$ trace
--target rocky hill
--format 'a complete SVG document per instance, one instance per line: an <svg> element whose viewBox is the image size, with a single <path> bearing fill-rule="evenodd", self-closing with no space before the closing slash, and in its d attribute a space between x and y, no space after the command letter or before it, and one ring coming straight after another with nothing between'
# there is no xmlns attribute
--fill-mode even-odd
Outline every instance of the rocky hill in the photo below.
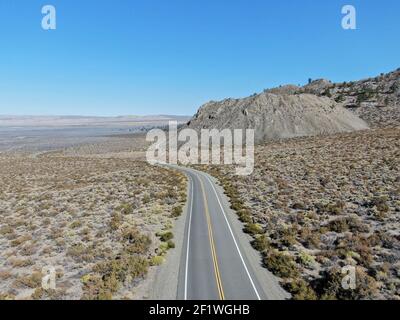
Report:
<svg viewBox="0 0 400 320"><path fill-rule="evenodd" d="M316 80L303 87L292 86L287 86L266 90L266 92L275 93L298 94L305 93L314 94L318 96L324 96L333 99L342 106L350 110L359 116L364 120L372 127L391 127L400 125L400 69L392 72L375 77L353 82L333 83L328 80L322 79Z"/></svg>
<svg viewBox="0 0 400 320"><path fill-rule="evenodd" d="M254 128L257 142L295 137L329 134L367 129L369 127L395 127L400 126L400 69L377 77L353 82L336 83L323 79L312 81L303 87L292 85L283 86L266 90L262 93L243 99L228 99L218 102L212 101L203 105L188 124L190 128L198 129L209 128L224 129L222 128L237 129Z"/></svg>
<svg viewBox="0 0 400 320"><path fill-rule="evenodd" d="M189 127L198 130L205 128L212 129L243 129L250 128L255 129L255 138L256 142L306 136L321 135L367 129L368 125L362 120L351 112L342 107L333 100L327 97L319 97L315 95L303 93L299 94L276 92L263 92L263 93L242 99L227 99L220 102L210 102L201 107L198 112L189 123Z"/></svg>

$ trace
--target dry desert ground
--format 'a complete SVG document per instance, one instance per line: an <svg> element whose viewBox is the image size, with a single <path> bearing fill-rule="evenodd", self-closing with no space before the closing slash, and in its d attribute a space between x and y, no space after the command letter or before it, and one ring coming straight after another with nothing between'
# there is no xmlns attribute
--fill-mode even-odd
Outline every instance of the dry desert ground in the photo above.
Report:
<svg viewBox="0 0 400 320"><path fill-rule="evenodd" d="M0 298L5 299L132 299L141 297L140 286L149 270L162 263L168 249L175 247L172 229L175 218L181 214L186 198L187 178L178 172L148 165L143 159L147 144L142 136L131 135L45 153L3 153L0 157L0 174L2 183L0 191ZM252 236L252 244L260 253L260 262L281 279L282 286L291 293L294 299L400 299L400 128L390 128L335 135L292 139L265 143L255 147L255 171L248 177L234 176L235 168L228 166L195 166L216 176L230 198L232 207L244 224L244 231ZM57 290L41 290L42 267L57 266ZM355 290L344 290L341 283L345 266L355 267L357 285Z"/></svg>
<svg viewBox="0 0 400 320"><path fill-rule="evenodd" d="M137 285L145 278L149 269L161 264L167 251L175 245L171 230L175 218L181 214L186 198L186 178L178 172L148 165L143 159L144 140L128 136L88 145L68 148L62 151L34 153L1 153L0 158L0 217L0 299L131 299L137 296ZM54 267L56 271L57 285L55 290L42 288L43 268Z"/></svg>

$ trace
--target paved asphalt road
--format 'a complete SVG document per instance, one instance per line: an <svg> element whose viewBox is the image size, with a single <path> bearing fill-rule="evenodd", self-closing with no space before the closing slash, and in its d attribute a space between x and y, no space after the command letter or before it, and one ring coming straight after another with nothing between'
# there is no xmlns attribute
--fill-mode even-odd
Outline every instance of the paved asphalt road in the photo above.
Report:
<svg viewBox="0 0 400 320"><path fill-rule="evenodd" d="M178 299L193 300L252 300L265 299L266 296L242 248L228 219L218 190L207 174L195 170L184 168L178 168L187 174L190 180L190 193L186 223L185 237L178 281Z"/></svg>

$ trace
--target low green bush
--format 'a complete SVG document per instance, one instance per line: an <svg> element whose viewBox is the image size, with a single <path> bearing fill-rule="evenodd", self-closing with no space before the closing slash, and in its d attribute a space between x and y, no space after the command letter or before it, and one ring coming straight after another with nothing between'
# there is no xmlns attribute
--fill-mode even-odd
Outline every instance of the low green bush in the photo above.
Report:
<svg viewBox="0 0 400 320"><path fill-rule="evenodd" d="M390 209L388 203L387 204L388 198L385 196L381 196L379 197L375 197L371 200L370 205L371 207L375 206L378 212L378 217L383 218L385 217L385 215L389 210Z"/></svg>
<svg viewBox="0 0 400 320"><path fill-rule="evenodd" d="M259 251L262 252L271 247L265 235L256 235L254 240L251 243L253 247L254 248Z"/></svg>
<svg viewBox="0 0 400 320"><path fill-rule="evenodd" d="M360 267L356 267L356 272L355 276L356 282L355 290L347 290L343 288L342 283L344 275L339 267L335 267L322 273L321 278L314 281L313 286L318 295L323 299L356 300L375 299L378 292L378 285L374 278L370 276Z"/></svg>
<svg viewBox="0 0 400 320"><path fill-rule="evenodd" d="M340 219L336 219L329 222L328 227L329 230L337 233L341 233L349 231L349 225L347 219L343 218L338 218Z"/></svg>
<svg viewBox="0 0 400 320"><path fill-rule="evenodd" d="M246 233L253 235L255 235L263 233L263 228L259 224L253 223L247 223L244 228L243 231Z"/></svg>
<svg viewBox="0 0 400 320"><path fill-rule="evenodd" d="M171 217L175 217L174 218L181 216L181 215L183 211L182 206L177 206L173 207L171 214Z"/></svg>
<svg viewBox="0 0 400 320"><path fill-rule="evenodd" d="M175 244L172 240L168 240L167 242L169 250L170 249L175 248Z"/></svg>
<svg viewBox="0 0 400 320"><path fill-rule="evenodd" d="M119 255L113 260L106 261L96 264L93 268L94 274L87 277L82 281L84 285L84 290L83 299L98 300L108 300L112 299L112 295L118 291L124 283L132 281L140 277L144 277L147 273L149 264L146 258L134 255L124 253Z"/></svg>
<svg viewBox="0 0 400 320"><path fill-rule="evenodd" d="M130 229L125 229L123 232L123 238L126 242L126 251L132 254L143 254L147 252L151 244L151 239L146 235L142 234L135 228L128 228Z"/></svg>
<svg viewBox="0 0 400 320"><path fill-rule="evenodd" d="M278 276L284 278L297 278L299 274L296 264L292 257L288 254L274 249L267 251L263 260L266 267L272 272Z"/></svg>
<svg viewBox="0 0 400 320"><path fill-rule="evenodd" d="M174 236L172 232L171 231L167 231L162 233L159 235L160 240L164 242L168 242L166 241L173 239Z"/></svg>
<svg viewBox="0 0 400 320"><path fill-rule="evenodd" d="M160 256L153 256L150 262L151 267L152 266L158 266L164 263L165 260L164 257Z"/></svg>
<svg viewBox="0 0 400 320"><path fill-rule="evenodd" d="M111 230L116 231L114 230L118 230L122 223L122 218L120 213L116 212L112 215L110 223L110 226Z"/></svg>
<svg viewBox="0 0 400 320"><path fill-rule="evenodd" d="M132 214L134 209L132 204L128 203L125 203L121 205L116 209L119 211L123 214L126 215Z"/></svg>
<svg viewBox="0 0 400 320"><path fill-rule="evenodd" d="M292 295L292 299L295 300L316 300L319 298L318 297L314 290L302 279L296 279L285 284L285 289L291 293Z"/></svg>

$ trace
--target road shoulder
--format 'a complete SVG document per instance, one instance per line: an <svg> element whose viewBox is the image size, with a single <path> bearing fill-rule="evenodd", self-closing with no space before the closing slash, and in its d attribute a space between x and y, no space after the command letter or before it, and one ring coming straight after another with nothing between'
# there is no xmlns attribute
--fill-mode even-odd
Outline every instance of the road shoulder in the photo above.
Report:
<svg viewBox="0 0 400 320"><path fill-rule="evenodd" d="M189 204L191 204L190 196L191 181L188 176L187 183L187 199L181 216L175 220L173 229L175 248L168 251L165 261L161 266L153 267L151 269L148 276L148 292L147 297L151 300L177 300L179 277L183 252L185 245L185 238L187 219L189 216Z"/></svg>

